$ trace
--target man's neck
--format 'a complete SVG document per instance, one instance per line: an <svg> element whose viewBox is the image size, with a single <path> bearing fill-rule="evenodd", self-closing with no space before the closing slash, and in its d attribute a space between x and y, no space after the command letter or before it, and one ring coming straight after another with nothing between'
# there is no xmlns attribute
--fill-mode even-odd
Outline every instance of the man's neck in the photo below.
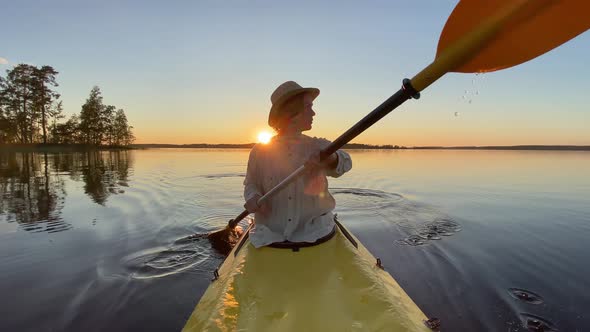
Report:
<svg viewBox="0 0 590 332"><path fill-rule="evenodd" d="M281 131L279 134L279 136L298 136L302 134L302 131L292 128L286 128L286 129Z"/></svg>

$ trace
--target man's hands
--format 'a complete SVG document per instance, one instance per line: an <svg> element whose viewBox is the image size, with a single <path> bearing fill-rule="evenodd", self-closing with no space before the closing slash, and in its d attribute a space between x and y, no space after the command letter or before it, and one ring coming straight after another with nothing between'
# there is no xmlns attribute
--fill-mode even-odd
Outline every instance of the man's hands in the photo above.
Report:
<svg viewBox="0 0 590 332"><path fill-rule="evenodd" d="M250 199L244 204L244 208L249 211L247 212L253 213L257 212L261 213L265 215L269 213L270 211L270 207L268 203L263 203L260 207L257 203L257 202L261 197L260 195L256 195Z"/></svg>
<svg viewBox="0 0 590 332"><path fill-rule="evenodd" d="M327 158L324 162L320 162L320 150L310 155L309 159L305 163L305 168L312 172L311 174L316 174L313 172L322 168L335 168L338 164L338 156L335 152ZM257 212L266 215L271 212L271 207L268 201L259 206L257 202L262 196L257 194L245 202L244 207L248 212L253 213Z"/></svg>
<svg viewBox="0 0 590 332"><path fill-rule="evenodd" d="M338 162L338 155L335 153L331 154L324 162L320 162L320 151L316 151L318 152L313 153L310 157L305 163L305 167L312 170L317 169L321 167L331 168L335 168L337 166Z"/></svg>

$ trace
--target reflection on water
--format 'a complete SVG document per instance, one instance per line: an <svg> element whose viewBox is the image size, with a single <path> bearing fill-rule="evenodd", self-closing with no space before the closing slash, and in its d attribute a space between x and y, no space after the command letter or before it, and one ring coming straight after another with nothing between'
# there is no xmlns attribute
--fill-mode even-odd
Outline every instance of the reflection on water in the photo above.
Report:
<svg viewBox="0 0 590 332"><path fill-rule="evenodd" d="M94 151L80 155L78 160L72 163L81 173L84 184L84 192L90 196L94 202L103 205L109 196L125 192L121 187L128 187L128 174L131 161L127 151L103 152L98 152Z"/></svg>
<svg viewBox="0 0 590 332"><path fill-rule="evenodd" d="M49 157L45 154L21 153L11 153L7 154L0 154L0 192L2 199L0 206L0 212L5 220L9 222L17 222L27 231L39 231L56 232L68 229L72 226L60 219L60 212L63 207L65 192L63 181L58 176L50 175L48 163Z"/></svg>
<svg viewBox="0 0 590 332"><path fill-rule="evenodd" d="M24 230L35 232L58 232L70 229L72 225L62 219L61 214L67 195L65 183L66 178L84 183L84 192L97 204L104 205L110 195L125 193L122 187L128 187L129 172L132 162L129 151L89 151L78 153L42 153L20 152L0 152L0 195L2 199L0 203L0 221L11 223L17 222Z"/></svg>

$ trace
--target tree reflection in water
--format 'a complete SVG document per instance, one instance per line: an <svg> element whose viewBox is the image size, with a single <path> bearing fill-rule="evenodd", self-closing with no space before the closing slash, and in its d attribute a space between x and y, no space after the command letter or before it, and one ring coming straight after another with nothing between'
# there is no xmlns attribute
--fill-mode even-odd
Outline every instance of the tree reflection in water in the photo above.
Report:
<svg viewBox="0 0 590 332"><path fill-rule="evenodd" d="M72 225L62 219L61 214L67 194L66 189L66 180L84 181L84 192L97 204L104 205L110 195L124 193L123 187L128 187L129 169L132 163L131 151L123 150L117 151L95 151L56 153L34 152L0 152L0 222L17 222L19 226L28 231L39 232L57 232L70 229Z"/></svg>

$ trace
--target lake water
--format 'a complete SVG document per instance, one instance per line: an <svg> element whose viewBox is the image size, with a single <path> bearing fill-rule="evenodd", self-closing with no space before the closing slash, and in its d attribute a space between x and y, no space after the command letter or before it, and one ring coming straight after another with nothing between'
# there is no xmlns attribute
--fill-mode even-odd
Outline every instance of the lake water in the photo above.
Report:
<svg viewBox="0 0 590 332"><path fill-rule="evenodd" d="M222 259L205 240L187 241L186 236L218 229L243 210L242 193L248 150L155 149L134 151L74 153L0 153L0 331L180 331L212 277L212 272ZM590 153L558 151L352 150L353 170L339 179L330 179L330 189L336 199L339 218L373 253L427 315L440 318L444 331L590 331L590 265L587 255L590 249Z"/></svg>

